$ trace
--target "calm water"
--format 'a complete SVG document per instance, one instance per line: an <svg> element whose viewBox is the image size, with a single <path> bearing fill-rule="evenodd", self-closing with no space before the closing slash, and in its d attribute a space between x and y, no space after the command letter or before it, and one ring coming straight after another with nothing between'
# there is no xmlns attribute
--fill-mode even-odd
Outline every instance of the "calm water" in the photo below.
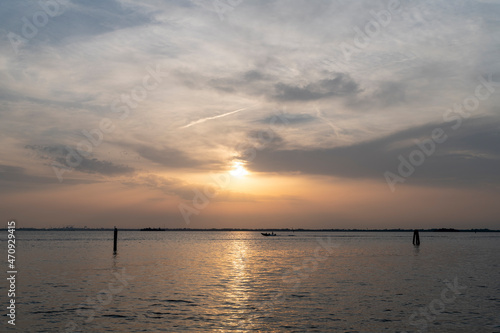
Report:
<svg viewBox="0 0 500 333"><path fill-rule="evenodd" d="M17 231L17 258L18 269L17 292L17 330L23 332L249 332L419 332L500 332L500 233L421 233L421 247L415 248L411 243L412 233L347 233L279 232L277 237L263 237L257 232L119 232L118 255L112 255L112 232L86 231L29 232ZM7 287L4 279L0 289L5 310ZM0 331L15 331L8 328L4 311ZM2 251L6 252L6 234L4 230L0 235L2 240Z"/></svg>

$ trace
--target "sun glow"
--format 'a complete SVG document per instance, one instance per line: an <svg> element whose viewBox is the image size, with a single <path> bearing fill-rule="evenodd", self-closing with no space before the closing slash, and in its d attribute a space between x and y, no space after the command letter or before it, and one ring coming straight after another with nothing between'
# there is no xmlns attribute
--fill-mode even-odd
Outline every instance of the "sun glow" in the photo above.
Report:
<svg viewBox="0 0 500 333"><path fill-rule="evenodd" d="M249 172L244 168L244 164L241 162L234 162L232 169L228 172L233 176L239 178L241 178L249 174Z"/></svg>

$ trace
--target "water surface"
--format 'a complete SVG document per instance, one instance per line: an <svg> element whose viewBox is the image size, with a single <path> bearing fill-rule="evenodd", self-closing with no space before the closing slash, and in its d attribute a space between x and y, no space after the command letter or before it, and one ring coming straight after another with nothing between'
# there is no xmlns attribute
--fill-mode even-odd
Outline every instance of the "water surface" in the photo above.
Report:
<svg viewBox="0 0 500 333"><path fill-rule="evenodd" d="M17 329L25 332L342 332L500 332L500 233L421 233L421 245L417 248L411 244L412 233L386 232L279 232L277 237L262 237L259 232L189 232L175 231L157 232L119 231L118 255L112 253L113 233L108 231L18 231ZM6 235L4 230L0 235L4 250ZM3 296L7 293L5 280L0 291ZM1 328L8 332L5 315Z"/></svg>

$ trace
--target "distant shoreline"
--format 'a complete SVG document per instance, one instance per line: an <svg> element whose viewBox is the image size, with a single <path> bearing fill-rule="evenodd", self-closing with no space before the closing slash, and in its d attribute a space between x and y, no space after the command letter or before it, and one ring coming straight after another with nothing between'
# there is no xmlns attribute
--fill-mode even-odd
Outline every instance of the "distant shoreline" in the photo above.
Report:
<svg viewBox="0 0 500 333"><path fill-rule="evenodd" d="M325 232L413 232L414 229L308 229L300 228L296 229L282 228L259 228L255 229L249 228L172 228L119 228L120 231L143 231L148 232L181 231L234 231L239 232L243 231L248 232ZM113 228L80 228L67 227L63 228L18 228L17 231L113 231ZM464 229L442 228L432 228L428 229L417 229L421 232L500 232L500 230L482 229Z"/></svg>

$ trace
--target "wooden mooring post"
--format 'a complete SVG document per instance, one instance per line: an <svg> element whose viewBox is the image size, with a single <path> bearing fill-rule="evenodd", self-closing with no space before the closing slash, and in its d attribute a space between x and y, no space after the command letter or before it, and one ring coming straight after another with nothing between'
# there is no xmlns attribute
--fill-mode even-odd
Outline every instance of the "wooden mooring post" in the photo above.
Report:
<svg viewBox="0 0 500 333"><path fill-rule="evenodd" d="M417 229L415 229L413 235L413 245L419 246L420 244L419 233Z"/></svg>
<svg viewBox="0 0 500 333"><path fill-rule="evenodd" d="M113 253L116 254L117 252L117 233L118 231L116 227L114 227L114 238Z"/></svg>

